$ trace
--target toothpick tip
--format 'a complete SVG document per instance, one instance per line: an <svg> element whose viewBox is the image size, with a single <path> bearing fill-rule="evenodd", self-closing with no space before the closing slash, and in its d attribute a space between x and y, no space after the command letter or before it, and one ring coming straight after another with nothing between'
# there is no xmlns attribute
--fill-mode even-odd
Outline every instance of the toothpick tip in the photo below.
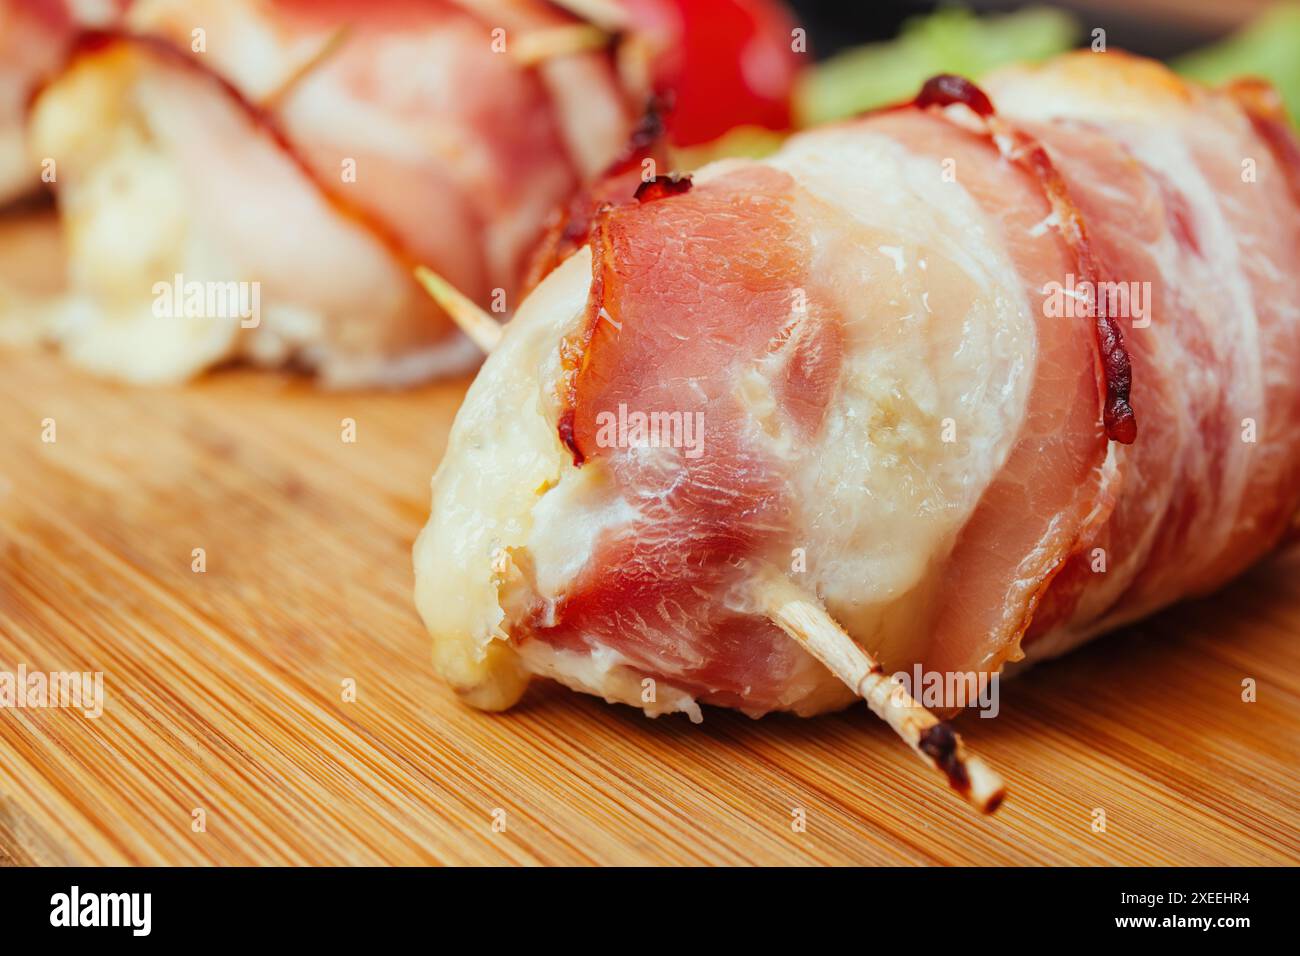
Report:
<svg viewBox="0 0 1300 956"><path fill-rule="evenodd" d="M486 353L491 353L499 343L503 334L502 326L490 315L462 293L443 277L424 265L417 265L413 271L415 279L471 341Z"/></svg>
<svg viewBox="0 0 1300 956"><path fill-rule="evenodd" d="M769 618L864 700L919 756L946 776L950 786L984 814L995 812L1005 798L1005 787L999 775L980 759L967 753L959 735L883 674L878 661L848 635L815 597L782 576L761 580L757 585L758 597Z"/></svg>

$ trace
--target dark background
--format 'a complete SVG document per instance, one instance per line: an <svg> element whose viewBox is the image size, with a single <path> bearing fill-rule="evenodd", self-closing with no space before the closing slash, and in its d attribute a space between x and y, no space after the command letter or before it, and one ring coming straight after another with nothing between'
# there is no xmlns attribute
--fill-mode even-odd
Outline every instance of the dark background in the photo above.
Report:
<svg viewBox="0 0 1300 956"><path fill-rule="evenodd" d="M1170 57L1193 49L1222 36L1270 5L1269 0L1072 0L1049 0L1033 3L998 0L970 0L962 5L981 13L1004 12L1030 6L1053 6L1069 11L1079 21L1085 36L1095 27L1106 28L1108 45L1159 58ZM936 10L942 4L925 0L786 0L808 31L811 45L818 56L827 56L846 46L893 38L904 19Z"/></svg>

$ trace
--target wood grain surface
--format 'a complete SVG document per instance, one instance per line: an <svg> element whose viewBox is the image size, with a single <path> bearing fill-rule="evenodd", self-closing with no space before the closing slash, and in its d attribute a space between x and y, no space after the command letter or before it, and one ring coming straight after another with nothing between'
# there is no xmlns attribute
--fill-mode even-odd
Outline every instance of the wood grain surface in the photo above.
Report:
<svg viewBox="0 0 1300 956"><path fill-rule="evenodd" d="M863 708L815 720L746 717L710 709L701 727L680 718L653 719L551 686L536 685L516 711L490 716L463 708L431 672L428 641L411 604L410 544L427 516L429 480L466 382L398 394L323 394L288 376L223 370L186 389L135 390L98 381L45 354L8 347L0 358L0 669L103 671L107 703L99 719L71 710L0 709L0 862L142 864L564 863L969 864L1237 864L1300 863L1300 554L1278 557L1217 596L1181 607L1003 685L998 719L962 718L968 741L1006 776L1011 795L997 816L982 819L949 793ZM0 274L22 283L42 282L55 240L39 219L0 223ZM1242 679L1257 681L1257 702L1242 701ZM206 550L207 571L191 571L193 548ZM342 419L356 420L357 442L342 441ZM57 441L42 442L43 420L55 420ZM792 827L795 809L807 814L804 833ZM505 832L493 832L495 810L504 810ZM344 682L355 681L356 701L345 701Z"/></svg>

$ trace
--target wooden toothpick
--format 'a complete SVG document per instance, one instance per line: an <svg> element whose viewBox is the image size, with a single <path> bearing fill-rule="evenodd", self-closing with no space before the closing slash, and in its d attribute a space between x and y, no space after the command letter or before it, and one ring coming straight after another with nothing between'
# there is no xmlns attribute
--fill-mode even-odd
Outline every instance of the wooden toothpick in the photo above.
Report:
<svg viewBox="0 0 1300 956"><path fill-rule="evenodd" d="M813 596L782 577L765 578L758 586L760 599L769 618L868 703L872 711L883 720L928 763L945 774L951 787L969 800L980 812L991 813L999 806L1006 793L1001 777L978 758L967 752L959 735L912 698L901 686L885 675L879 663L848 635Z"/></svg>
<svg viewBox="0 0 1300 956"><path fill-rule="evenodd" d="M452 284L425 266L417 266L414 271L415 277L420 284L455 323L483 352L490 354L499 343L503 334L502 326L489 314L455 288Z"/></svg>

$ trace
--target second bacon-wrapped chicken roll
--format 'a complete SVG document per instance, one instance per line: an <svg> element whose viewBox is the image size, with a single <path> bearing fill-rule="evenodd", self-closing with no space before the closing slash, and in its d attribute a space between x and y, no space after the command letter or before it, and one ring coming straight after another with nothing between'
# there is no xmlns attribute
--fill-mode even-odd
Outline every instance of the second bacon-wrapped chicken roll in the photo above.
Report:
<svg viewBox="0 0 1300 956"><path fill-rule="evenodd" d="M473 364L477 355L410 277L415 264L430 264L486 308L510 309L551 212L621 155L643 104L621 82L605 49L574 49L524 62L514 51L529 39L582 25L561 9L539 2L357 0L137 0L122 31L82 37L64 72L37 96L31 115L31 150L53 161L70 262L70 294L52 316L52 333L72 358L105 374L140 382L181 380L226 359L243 358L264 364L294 363L316 371L329 385L399 384Z"/></svg>
<svg viewBox="0 0 1300 956"><path fill-rule="evenodd" d="M433 483L433 513L415 548L418 607L434 639L436 667L470 704L496 710L515 703L533 674L656 714L679 711L699 720L701 704L812 715L863 697L961 789L976 789L958 740L905 697L885 701L892 671L992 675L1010 661L1048 656L1184 597L1214 589L1275 547L1293 525L1300 502L1300 220L1295 146L1265 88L1203 91L1149 62L1112 53L1074 55L993 78L982 90L954 77L935 78L911 105L795 137L771 159L714 163L688 180L654 182L595 217L588 246L557 269L524 304L470 390ZM977 803L995 805L997 789L986 787Z"/></svg>
<svg viewBox="0 0 1300 956"><path fill-rule="evenodd" d="M129 0L0 0L0 207L36 192L42 180L48 181L50 170L29 154L25 128L29 100L40 85L59 69L68 46L81 29L110 27L120 16Z"/></svg>

